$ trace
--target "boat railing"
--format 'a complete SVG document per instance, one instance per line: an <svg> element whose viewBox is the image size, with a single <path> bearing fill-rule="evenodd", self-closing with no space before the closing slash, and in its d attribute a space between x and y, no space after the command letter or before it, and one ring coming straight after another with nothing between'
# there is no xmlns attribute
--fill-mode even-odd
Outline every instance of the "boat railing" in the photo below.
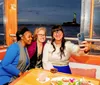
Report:
<svg viewBox="0 0 100 85"><path fill-rule="evenodd" d="M100 42L100 39L93 39L85 38L86 41L95 42ZM65 37L66 40L78 41L78 38L69 37ZM52 36L47 36L47 39L50 39L51 37Z"/></svg>
<svg viewBox="0 0 100 85"><path fill-rule="evenodd" d="M94 49L95 51L98 50L100 51L100 44L98 44L100 41L100 39L93 39L86 38L84 39L90 43L92 44L90 44L91 46L90 45L91 49ZM66 40L72 41L77 44L78 42L78 38L72 37L65 37ZM12 37L12 41L15 42L17 41L15 39L16 35L14 34L10 34L10 37ZM51 37L51 36L46 36L47 40L52 38ZM100 54L100 53L99 52L99 54Z"/></svg>
<svg viewBox="0 0 100 85"><path fill-rule="evenodd" d="M85 38L86 41L95 42L100 42L100 39L93 39ZM78 41L78 38L70 37L65 37L66 40ZM10 34L10 37L15 37L17 35L13 34ZM52 37L50 36L46 36L47 39L50 39Z"/></svg>

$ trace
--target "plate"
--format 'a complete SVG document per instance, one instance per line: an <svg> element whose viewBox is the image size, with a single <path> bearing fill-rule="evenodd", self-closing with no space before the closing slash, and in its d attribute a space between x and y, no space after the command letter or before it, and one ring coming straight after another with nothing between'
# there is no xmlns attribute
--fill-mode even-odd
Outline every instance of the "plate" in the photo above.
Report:
<svg viewBox="0 0 100 85"><path fill-rule="evenodd" d="M71 78L67 77L54 77L56 78L52 78L51 81L51 85L67 85L70 83L68 82L66 82L66 84L62 82L61 83L62 79L69 80ZM58 83L59 81L59 84Z"/></svg>
<svg viewBox="0 0 100 85"><path fill-rule="evenodd" d="M40 81L39 78L35 79L41 83L44 83L50 80L50 78L46 77L45 81Z"/></svg>
<svg viewBox="0 0 100 85"><path fill-rule="evenodd" d="M74 78L66 77L54 77L56 78L52 78L51 81L51 85L94 85L93 83L89 82L82 78L78 80ZM85 84L83 84L83 83L84 83Z"/></svg>
<svg viewBox="0 0 100 85"><path fill-rule="evenodd" d="M56 78L52 78L51 81L58 81L64 79L65 79L69 80L69 77L54 77Z"/></svg>

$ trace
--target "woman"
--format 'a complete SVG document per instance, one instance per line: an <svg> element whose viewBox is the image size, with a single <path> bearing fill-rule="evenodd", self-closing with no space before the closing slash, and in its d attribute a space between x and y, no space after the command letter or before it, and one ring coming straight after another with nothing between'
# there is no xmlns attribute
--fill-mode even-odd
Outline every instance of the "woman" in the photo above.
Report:
<svg viewBox="0 0 100 85"><path fill-rule="evenodd" d="M8 85L9 81L10 82L17 77L21 76L23 73L24 72L26 71L29 66L30 62L30 59L29 59L26 47L27 45L31 44L32 38L32 34L26 27L22 27L16 34L17 40L19 42L14 43L8 47L6 54L3 60L1 61L0 66L0 85Z"/></svg>
<svg viewBox="0 0 100 85"><path fill-rule="evenodd" d="M37 67L37 68L41 68L42 66L42 53L45 42L46 36L46 28L44 27L38 27L40 28L36 28L33 35L33 43L32 41L31 45L28 46L28 51L30 58L30 68L29 69Z"/></svg>
<svg viewBox="0 0 100 85"><path fill-rule="evenodd" d="M52 28L51 34L52 38L51 43L50 41L45 44L43 54L43 68L47 70L52 70L50 69L55 70L57 69L60 73L61 72L72 74L71 73L69 66L69 59L72 54L77 55L82 52L87 50L88 49L85 45L85 48L80 50L79 46L74 44L69 41L66 41L64 38L64 32L62 26L58 25L57 25L53 27ZM85 41L82 43L86 43Z"/></svg>

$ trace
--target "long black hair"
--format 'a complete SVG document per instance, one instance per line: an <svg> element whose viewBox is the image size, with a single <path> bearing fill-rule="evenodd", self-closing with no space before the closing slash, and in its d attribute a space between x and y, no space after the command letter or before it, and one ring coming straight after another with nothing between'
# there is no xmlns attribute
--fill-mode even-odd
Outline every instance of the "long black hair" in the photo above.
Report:
<svg viewBox="0 0 100 85"><path fill-rule="evenodd" d="M51 30L51 34L52 38L51 43L52 44L54 49L53 52L56 50L53 42L55 41L55 37L54 39L53 34L55 31L60 31L58 30L62 31L63 34L62 41L60 49L60 53L61 59L63 54L65 56L64 52L65 46L66 39L65 41L64 37L64 33L63 29L61 25L56 25L54 26L53 26Z"/></svg>

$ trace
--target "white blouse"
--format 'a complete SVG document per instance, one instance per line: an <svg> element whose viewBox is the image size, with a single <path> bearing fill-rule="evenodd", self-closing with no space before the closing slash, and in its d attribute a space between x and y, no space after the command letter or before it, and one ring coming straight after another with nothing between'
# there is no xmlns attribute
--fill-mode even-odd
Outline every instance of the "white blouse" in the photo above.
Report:
<svg viewBox="0 0 100 85"><path fill-rule="evenodd" d="M56 66L65 66L69 64L69 59L71 55L72 54L77 55L77 54L79 50L79 46L74 44L69 41L66 41L65 44L65 48L64 52L65 56L63 54L61 59L60 52L60 46L57 46L54 42L55 49L57 49L53 52L54 49L50 41L49 41L45 44L43 52L43 59L42 60L43 64L43 68L47 70L51 70L49 69L54 68L53 65Z"/></svg>

